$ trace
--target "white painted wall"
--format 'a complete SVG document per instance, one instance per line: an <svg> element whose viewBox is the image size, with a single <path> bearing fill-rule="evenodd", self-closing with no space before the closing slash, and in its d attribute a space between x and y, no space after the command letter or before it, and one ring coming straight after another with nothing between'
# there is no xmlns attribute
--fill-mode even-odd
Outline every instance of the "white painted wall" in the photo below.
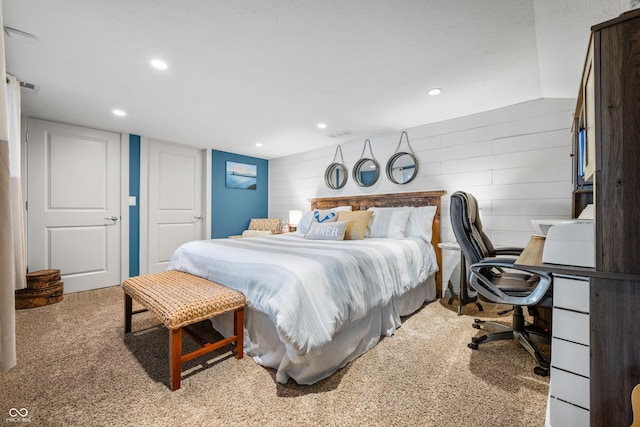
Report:
<svg viewBox="0 0 640 427"><path fill-rule="evenodd" d="M466 191L475 195L480 204L485 230L496 246L525 246L533 230L529 220L537 218L568 218L571 214L571 129L575 99L540 99L495 110L451 120L407 129L410 142L419 162L419 173L415 180L406 185L393 184L387 179L384 169L400 138L400 132L369 137L374 155L382 167L381 176L374 186L367 188L358 187L353 181L351 172L362 151L365 138L341 144L345 163L349 170L349 179L344 188L337 190L328 189L324 183L324 171L333 159L336 145L329 145L325 148L270 160L269 216L286 219L289 209L309 210L308 198L326 196L387 193L444 189L447 193L442 199L442 241L455 241L449 218L449 195L458 190ZM448 279L459 261L459 254L443 250L443 279ZM404 141L401 150L408 149Z"/></svg>

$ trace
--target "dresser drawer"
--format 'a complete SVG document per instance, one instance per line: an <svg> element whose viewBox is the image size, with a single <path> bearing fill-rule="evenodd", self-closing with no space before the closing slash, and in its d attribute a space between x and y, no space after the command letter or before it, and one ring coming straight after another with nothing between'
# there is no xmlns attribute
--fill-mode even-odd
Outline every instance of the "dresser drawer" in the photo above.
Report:
<svg viewBox="0 0 640 427"><path fill-rule="evenodd" d="M589 281L585 280L569 279L569 278L554 276L553 287L553 307L569 309L587 313L589 312Z"/></svg>
<svg viewBox="0 0 640 427"><path fill-rule="evenodd" d="M590 412L586 410L553 398L549 398L550 414L550 425L553 427L584 427L590 425Z"/></svg>
<svg viewBox="0 0 640 427"><path fill-rule="evenodd" d="M586 378L567 372L552 367L549 394L553 397L568 402L586 409L590 409L590 380Z"/></svg>
<svg viewBox="0 0 640 427"><path fill-rule="evenodd" d="M583 344L588 346L590 342L590 332L589 315L561 309L555 308L553 310L553 336L562 339Z"/></svg>
<svg viewBox="0 0 640 427"><path fill-rule="evenodd" d="M590 350L588 346L565 341L554 337L552 340L551 366L578 374L586 377L590 377Z"/></svg>

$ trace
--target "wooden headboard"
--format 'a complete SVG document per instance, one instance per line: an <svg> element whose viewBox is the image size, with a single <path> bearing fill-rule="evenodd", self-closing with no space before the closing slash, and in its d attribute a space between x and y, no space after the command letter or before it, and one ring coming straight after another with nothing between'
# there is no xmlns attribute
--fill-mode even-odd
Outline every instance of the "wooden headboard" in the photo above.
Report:
<svg viewBox="0 0 640 427"><path fill-rule="evenodd" d="M328 209L340 206L345 206L350 205L353 210L365 210L370 207L390 207L413 206L436 206L436 213L432 227L432 244L435 249L439 270L436 274L436 289L438 298L442 296L442 252L438 245L440 242L440 220L441 198L445 193L444 189L437 191L432 191L401 193L364 195L317 198L308 199L311 205L311 209Z"/></svg>

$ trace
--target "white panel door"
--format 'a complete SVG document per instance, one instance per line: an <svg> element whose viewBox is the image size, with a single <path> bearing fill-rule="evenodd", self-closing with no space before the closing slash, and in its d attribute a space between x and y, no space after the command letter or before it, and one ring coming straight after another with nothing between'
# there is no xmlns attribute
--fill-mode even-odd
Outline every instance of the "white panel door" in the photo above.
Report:
<svg viewBox="0 0 640 427"><path fill-rule="evenodd" d="M148 259L147 272L152 273L165 271L172 253L181 245L189 241L202 239L203 161L203 150L151 140L149 144L148 213Z"/></svg>
<svg viewBox="0 0 640 427"><path fill-rule="evenodd" d="M28 270L60 269L65 293L99 288L119 284L120 280L120 135L118 134L29 118L27 122L27 163L28 173L27 192Z"/></svg>

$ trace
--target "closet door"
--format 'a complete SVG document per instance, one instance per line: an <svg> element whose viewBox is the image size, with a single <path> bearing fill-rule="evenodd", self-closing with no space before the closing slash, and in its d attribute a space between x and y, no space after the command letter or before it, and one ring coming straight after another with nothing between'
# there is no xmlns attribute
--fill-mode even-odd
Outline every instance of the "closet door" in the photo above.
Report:
<svg viewBox="0 0 640 427"><path fill-rule="evenodd" d="M121 228L120 165L120 134L28 118L27 123L27 222L28 238L27 263L30 272L45 269L60 269L65 293L111 286L120 283Z"/></svg>
<svg viewBox="0 0 640 427"><path fill-rule="evenodd" d="M146 183L148 205L146 250L142 248L143 253L141 265L146 268L147 273L161 272L166 270L171 254L181 245L186 242L203 238L203 150L190 147L153 140L148 141L148 171ZM141 193L141 198L145 200L145 195Z"/></svg>

